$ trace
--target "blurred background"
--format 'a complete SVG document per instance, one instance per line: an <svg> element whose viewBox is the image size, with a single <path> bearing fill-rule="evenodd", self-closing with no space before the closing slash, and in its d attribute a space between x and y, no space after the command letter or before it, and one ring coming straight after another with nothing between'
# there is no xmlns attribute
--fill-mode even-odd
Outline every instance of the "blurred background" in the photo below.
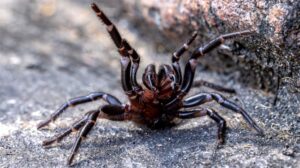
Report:
<svg viewBox="0 0 300 168"><path fill-rule="evenodd" d="M44 149L41 145L42 140L49 138L71 125L72 121L79 118L90 109L96 108L102 104L98 102L70 109L52 125L48 129L40 131L36 129L36 124L47 118L57 108L69 98L85 95L94 91L103 91L114 95L124 102L128 101L122 90L120 80L120 70L119 55L106 30L89 7L91 0L1 0L0 5L0 143L0 167L65 167L67 158L74 140L75 134L67 138L61 144L49 149ZM190 120L177 127L171 129L157 131L143 130L130 123L99 120L97 125L79 150L79 153L74 161L76 167L193 167L212 166L221 167L225 166L258 167L295 167L299 164L299 122L300 118L299 109L299 94L292 94L288 86L281 88L278 94L280 98L275 107L273 104L274 94L246 87L238 82L239 72L221 73L214 71L202 65L197 73L196 77L237 89L237 95L224 95L239 104L246 109L266 132L266 137L257 136L254 131L247 127L241 116L212 103L207 105L216 109L228 122L228 129L227 143L220 149L215 149L216 135L216 124L208 118ZM152 63L157 64L170 62L170 53L182 45L184 41L167 40L162 33L153 33L154 29L148 32L136 25L143 22L131 22L132 13L124 8L126 1L111 0L97 0L96 2L115 23L123 36L131 43L141 56L142 61L138 77L140 82L142 72L147 64ZM191 95L201 91L212 91L206 88L197 88L192 90Z"/></svg>

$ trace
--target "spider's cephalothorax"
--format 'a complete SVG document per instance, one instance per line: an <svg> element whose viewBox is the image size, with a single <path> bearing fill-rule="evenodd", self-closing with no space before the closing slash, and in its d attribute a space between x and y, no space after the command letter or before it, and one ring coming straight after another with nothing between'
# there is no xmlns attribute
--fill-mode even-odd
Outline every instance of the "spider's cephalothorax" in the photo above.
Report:
<svg viewBox="0 0 300 168"><path fill-rule="evenodd" d="M218 93L206 93L202 92L188 98L184 99L186 95L190 90L192 86L205 86L220 91L234 93L234 90L226 88L204 81L194 81L194 76L197 63L197 59L220 45L227 39L243 35L250 35L253 31L244 31L231 33L220 36L202 47L196 48L191 55L182 75L179 60L181 56L187 49L197 36L196 31L192 36L180 49L173 53L171 66L164 64L160 66L158 72L156 72L155 66L151 64L147 66L143 75L143 86L137 82L136 76L139 66L140 58L138 54L120 34L115 26L97 6L96 4L91 4L92 8L100 20L107 26L107 30L115 44L121 56L121 80L123 89L128 97L129 103L123 104L115 97L109 94L101 92L95 92L88 95L72 99L63 105L47 120L39 124L37 128L42 128L54 120L69 107L101 99L108 103L102 106L98 109L87 112L83 118L73 123L73 125L62 133L42 143L46 146L55 142L59 142L73 131L78 131L78 135L76 142L73 146L71 155L67 160L70 165L83 139L96 123L97 118L103 118L116 121L132 121L140 125L145 125L151 128L160 128L164 126L171 125L174 119L186 119L204 116L206 115L218 123L218 137L219 143L223 143L226 126L225 120L212 109L204 108L198 106L207 102L215 101L224 107L241 114L247 123L260 134L264 133L246 111L234 103L228 100ZM193 107L199 108L191 109Z"/></svg>

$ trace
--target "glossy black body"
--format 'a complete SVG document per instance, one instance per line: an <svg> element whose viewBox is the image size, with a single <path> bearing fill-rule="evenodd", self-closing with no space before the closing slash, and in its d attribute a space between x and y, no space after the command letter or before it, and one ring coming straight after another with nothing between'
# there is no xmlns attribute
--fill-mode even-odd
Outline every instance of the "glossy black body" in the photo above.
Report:
<svg viewBox="0 0 300 168"><path fill-rule="evenodd" d="M204 108L199 106L210 101L215 101L224 107L233 111L241 114L250 127L254 128L258 133L263 134L263 131L247 113L246 111L233 102L230 101L221 95L216 93L199 93L194 96L185 99L185 97L190 90L194 83L197 87L204 86L220 91L234 93L234 90L226 88L207 82L203 80L194 82L195 71L198 63L197 59L220 45L227 39L243 35L248 35L254 33L251 31L243 31L222 35L211 41L203 47L196 48L190 57L184 69L183 76L179 62L180 58L197 36L197 31L192 35L183 46L173 53L171 65L162 64L156 73L156 67L152 64L148 65L143 74L143 86L136 80L136 75L139 68L140 56L120 34L115 26L99 8L96 4L90 5L98 17L105 25L121 56L120 60L121 64L121 83L124 91L128 98L129 102L123 104L115 97L107 93L99 92L95 92L88 95L72 99L63 105L45 121L39 124L37 128L42 128L54 120L69 107L101 99L105 101L107 104L99 107L98 109L87 112L83 118L73 123L72 126L56 136L42 143L46 146L60 141L72 132L78 131L77 139L72 148L72 151L67 163L70 165L82 141L93 127L95 125L97 118L103 118L115 121L131 121L139 125L143 125L153 129L161 128L166 126L170 126L174 124L174 119L186 119L204 116L208 116L218 124L218 137L219 143L224 143L224 137L226 129L226 121L212 109ZM189 109L196 107L196 109Z"/></svg>

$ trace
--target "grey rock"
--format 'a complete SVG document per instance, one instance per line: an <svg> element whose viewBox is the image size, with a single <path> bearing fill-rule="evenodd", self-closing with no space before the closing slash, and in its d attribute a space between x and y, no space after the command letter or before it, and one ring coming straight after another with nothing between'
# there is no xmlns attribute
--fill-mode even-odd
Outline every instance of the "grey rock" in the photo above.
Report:
<svg viewBox="0 0 300 168"><path fill-rule="evenodd" d="M48 128L37 131L36 126L40 121L44 120L60 105L70 98L88 94L93 91L102 91L110 93L120 98L123 102L127 101L120 84L120 74L119 56L104 27L97 19L89 8L90 1L69 0L59 1L1 0L0 4L0 101L0 167L66 167L66 160L69 154L76 135L73 134L52 148L48 149L42 147L42 141L47 139L62 131L83 115L87 111L101 106L104 102L96 102L69 109L53 124ZM74 167L296 167L300 164L299 143L299 94L291 94L291 88L285 86L280 89L278 93L279 98L276 106L271 106L275 95L244 87L233 79L237 77L204 70L197 72L196 79L201 78L235 88L238 94L225 96L243 106L265 131L266 136L262 137L255 134L245 123L240 116L213 103L207 105L218 111L227 121L229 129L227 133L226 144L218 149L216 145L216 124L206 117L197 119L188 120L173 128L156 131L142 129L129 122L115 122L104 120L98 120L96 126L82 145L74 162ZM122 33L138 51L142 57L141 71L148 64L152 62L157 64L169 61L169 54L155 53L155 42L141 40L141 37L136 34L137 30L129 27L130 23L125 19L112 17ZM108 16L117 16L120 10L111 6L119 6L113 1L101 1L101 6ZM194 88L190 95L203 91L211 91L206 88ZM285 155L293 149L293 157ZM139 79L141 79L141 72L138 73Z"/></svg>
<svg viewBox="0 0 300 168"><path fill-rule="evenodd" d="M299 60L300 52L300 24L299 20L300 14L300 2L294 0L276 1L260 0L248 0L244 1L234 0L204 0L200 1L182 0L161 1L151 0L123 0L128 14L133 20L137 22L136 26L143 25L148 29L152 26L155 32L160 31L161 38L155 39L161 41L161 45L170 48L178 45L177 41L185 41L187 37L195 30L200 31L200 37L198 40L197 47L222 34L244 30L256 30L256 34L247 38L238 38L232 43L225 43L226 47L221 48L215 52L211 53L199 61L211 69L220 72L230 72L239 71L241 74L239 79L243 84L268 91L276 92L278 85L284 85L286 77L292 81L298 81L300 76L300 64ZM290 87L299 88L299 86L292 85ZM153 35L147 31L151 38ZM139 24L141 20L144 24Z"/></svg>

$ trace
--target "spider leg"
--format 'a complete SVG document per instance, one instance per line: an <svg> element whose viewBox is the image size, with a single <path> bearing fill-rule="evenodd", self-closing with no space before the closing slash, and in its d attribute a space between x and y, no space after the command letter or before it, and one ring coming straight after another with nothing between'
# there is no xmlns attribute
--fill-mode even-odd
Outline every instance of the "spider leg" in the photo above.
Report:
<svg viewBox="0 0 300 168"><path fill-rule="evenodd" d="M91 131L93 127L96 123L97 118L103 118L116 121L122 121L126 119L124 113L125 115L125 108L121 106L115 105L105 105L99 110L90 111L88 115L87 114L87 119L85 124L82 128L78 134L74 144L72 147L70 156L68 158L67 164L70 166L76 154L77 153L83 139L84 140L87 136L87 134ZM104 112L102 113L99 112Z"/></svg>
<svg viewBox="0 0 300 168"><path fill-rule="evenodd" d="M122 38L117 28L116 27L100 9L95 3L92 3L91 6L94 11L100 20L107 26L107 30L108 32L118 49L118 50L122 57L121 60L122 69L121 73L122 81L122 86L124 90L129 97L136 97L136 93L135 92L142 90L141 86L137 83L136 78L136 74L139 66L140 58L136 51L132 48L126 40Z"/></svg>
<svg viewBox="0 0 300 168"><path fill-rule="evenodd" d="M236 32L223 35L222 35L215 39L211 41L206 45L203 47L197 48L192 54L188 62L185 67L183 81L179 91L177 97L175 98L165 105L166 110L178 109L182 107L181 103L180 103L182 99L190 90L193 83L196 68L198 63L197 60L200 56L204 56L204 54L210 51L223 43L225 40L243 35L248 35L254 33L253 31L245 30L247 31Z"/></svg>
<svg viewBox="0 0 300 168"><path fill-rule="evenodd" d="M164 108L171 111L174 109L179 109L182 107L182 103L181 103L183 98L189 91L192 85L194 77L195 71L197 64L197 60L193 58L192 59L191 58L187 64L186 63L184 74L184 78L182 84L179 89L178 94L175 98L168 103L166 104Z"/></svg>
<svg viewBox="0 0 300 168"><path fill-rule="evenodd" d="M182 47L172 54L172 65L176 75L176 83L179 87L180 86L182 82L182 78L181 69L179 63L180 58L182 54L186 51L187 51L188 48L195 39L197 36L197 32L195 31L190 39L188 39L186 43L184 43Z"/></svg>
<svg viewBox="0 0 300 168"><path fill-rule="evenodd" d="M87 112L89 113L86 113L84 117L81 119L72 124L72 126L71 127L67 129L63 132L57 135L50 139L43 141L42 145L45 146L47 146L53 144L55 142L60 142L63 138L67 136L71 133L77 131L84 126L88 119L88 115L92 112Z"/></svg>
<svg viewBox="0 0 300 168"><path fill-rule="evenodd" d="M188 50L189 46L190 46L197 36L198 34L196 30L194 33L193 31L193 35L186 41L187 42L183 44L177 51L172 54L172 63L177 62L181 59L180 58L184 52Z"/></svg>
<svg viewBox="0 0 300 168"><path fill-rule="evenodd" d="M49 117L50 118L38 124L37 128L39 129L47 125L52 121L55 121L57 117L63 113L66 109L72 106L76 106L76 105L90 102L95 101L99 99L103 99L105 101L110 104L117 105L121 105L121 102L115 97L109 94L108 94L101 92L96 92L92 93L88 94L90 95L74 98L68 101L68 102L64 104Z"/></svg>
<svg viewBox="0 0 300 168"><path fill-rule="evenodd" d="M215 48L219 46L224 43L225 40L234 38L240 36L245 35L249 35L254 33L256 31L244 30L246 31L235 32L222 35L221 35L213 40L212 40L207 44L203 47L197 48L193 53L191 57L196 59L211 51Z"/></svg>
<svg viewBox="0 0 300 168"><path fill-rule="evenodd" d="M241 114L246 122L253 128L261 135L265 134L263 132L263 131L250 116L244 109L240 107L236 104L228 100L221 95L216 93L200 93L196 95L191 97L190 97L183 101L182 107L185 108L197 106L211 101L214 100L222 106L233 111Z"/></svg>
<svg viewBox="0 0 300 168"><path fill-rule="evenodd" d="M206 45L195 50L192 54L189 61L186 65L184 75L183 83L181 87L181 92L186 93L184 94L188 93L192 85L194 77L195 70L198 63L197 64L197 59L201 56L202 56L208 52L222 44L226 39L228 39L243 35L248 35L253 33L253 31L245 30L247 31L236 32L223 35L222 35L215 39L211 41Z"/></svg>
<svg viewBox="0 0 300 168"><path fill-rule="evenodd" d="M219 115L214 110L210 109L206 108L208 109L201 108L201 109L190 110L182 111L178 111L178 114L177 112L176 117L183 119L187 119L199 117L206 116L206 115L208 116L215 121L218 125L218 132L217 132L219 144L223 144L224 143L224 139L226 130L226 121Z"/></svg>
<svg viewBox="0 0 300 168"><path fill-rule="evenodd" d="M130 57L132 61L132 66L131 71L130 80L132 84L133 88L134 91L138 92L142 90L142 88L138 82L137 83L136 77L139 66L140 61L140 57L136 51L136 50L131 47L129 43L125 40L124 41L124 46L126 50L127 50Z"/></svg>
<svg viewBox="0 0 300 168"><path fill-rule="evenodd" d="M199 87L204 86L218 91L230 93L236 93L236 91L234 89L230 88L223 87L223 86L212 83L202 80L196 80L198 81L194 81L192 87Z"/></svg>
<svg viewBox="0 0 300 168"><path fill-rule="evenodd" d="M122 65L121 72L121 78L123 90L125 91L127 95L131 95L132 93L132 85L130 79L129 81L131 74L130 75L131 69L131 61L127 52L124 46L124 42L117 28L116 27L100 9L94 2L93 4L92 2L91 7L94 11L99 19L107 26L107 30L118 50L121 56L121 67Z"/></svg>
<svg viewBox="0 0 300 168"><path fill-rule="evenodd" d="M118 48L122 48L122 38L119 32L116 27L108 18L102 10L100 10L100 9L94 2L93 4L92 2L91 7L94 11L99 19L107 26L107 30L113 41L117 47Z"/></svg>
<svg viewBox="0 0 300 168"><path fill-rule="evenodd" d="M100 112L99 110L94 110L96 111L91 111L87 116L87 120L83 127L78 134L74 145L72 147L71 154L69 158L68 159L68 165L71 165L73 159L75 155L78 150L82 140L87 137L87 135L94 125L95 125L96 121L97 118Z"/></svg>

